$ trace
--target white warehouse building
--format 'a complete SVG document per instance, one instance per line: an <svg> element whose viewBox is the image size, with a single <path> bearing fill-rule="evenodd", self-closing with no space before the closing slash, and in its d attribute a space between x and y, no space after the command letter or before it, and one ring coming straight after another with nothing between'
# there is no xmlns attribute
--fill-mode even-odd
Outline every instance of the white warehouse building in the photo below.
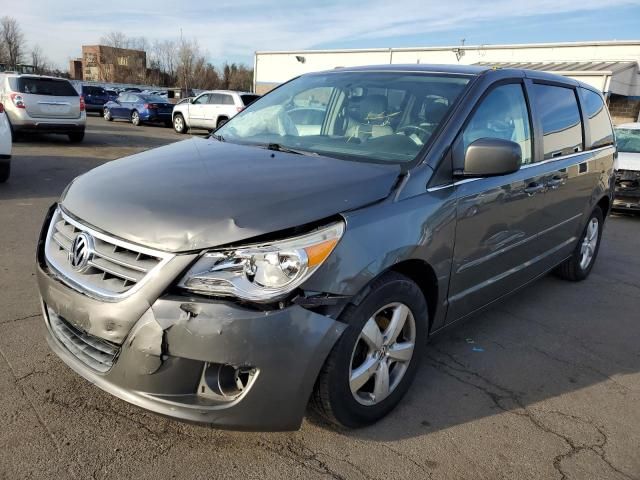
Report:
<svg viewBox="0 0 640 480"><path fill-rule="evenodd" d="M353 66L389 64L455 64L478 65L506 68L523 68L547 71L571 77L589 84L599 89L605 94L615 123L637 121L640 114L640 40L634 41L601 41L533 44L490 45L439 47L393 48L333 50L266 51L255 52L254 69L254 90L261 94L294 77L304 73Z"/></svg>

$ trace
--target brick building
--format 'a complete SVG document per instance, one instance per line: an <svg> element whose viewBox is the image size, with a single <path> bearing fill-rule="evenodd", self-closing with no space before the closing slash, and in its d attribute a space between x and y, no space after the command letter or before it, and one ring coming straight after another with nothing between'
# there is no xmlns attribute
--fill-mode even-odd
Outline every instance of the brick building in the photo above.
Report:
<svg viewBox="0 0 640 480"><path fill-rule="evenodd" d="M146 51L111 47L102 45L86 45L82 47L82 56L81 60L82 68L82 74L81 79L88 81L106 82L129 83L143 83L146 76ZM74 74L75 72L75 60L74 63Z"/></svg>

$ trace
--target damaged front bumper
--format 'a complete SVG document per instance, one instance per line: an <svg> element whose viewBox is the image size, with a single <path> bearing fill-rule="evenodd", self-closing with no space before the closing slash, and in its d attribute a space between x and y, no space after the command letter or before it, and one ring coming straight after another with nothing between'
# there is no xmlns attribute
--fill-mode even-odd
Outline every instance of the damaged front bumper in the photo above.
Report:
<svg viewBox="0 0 640 480"><path fill-rule="evenodd" d="M291 430L299 428L318 373L331 349L345 328L344 324L296 305L276 310L258 310L227 302L176 295L164 295L147 307L125 336L108 337L109 328L104 326L112 317L125 314L119 302L107 303L89 297L66 286L43 265L38 265L37 274L47 328L47 340L56 354L76 372L100 388L128 402L160 414L188 421L211 423L221 427L250 430ZM106 332L98 337L94 332Z"/></svg>
<svg viewBox="0 0 640 480"><path fill-rule="evenodd" d="M619 210L640 211L640 171L630 170L619 170L616 174L616 184L613 208Z"/></svg>

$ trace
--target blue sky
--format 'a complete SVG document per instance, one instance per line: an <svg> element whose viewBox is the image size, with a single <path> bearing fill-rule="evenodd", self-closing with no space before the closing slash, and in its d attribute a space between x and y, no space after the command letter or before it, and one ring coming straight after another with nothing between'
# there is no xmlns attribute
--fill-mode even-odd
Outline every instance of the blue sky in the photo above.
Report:
<svg viewBox="0 0 640 480"><path fill-rule="evenodd" d="M117 30L131 36L144 36L152 40L178 37L182 28L185 37L196 38L213 63L218 64L226 60L252 64L254 50L281 50L327 48L356 48L455 45L465 38L467 44L529 43L545 42L598 40L640 40L640 0L547 0L531 1L509 0L476 1L470 0L358 0L283 0L272 2L253 0L182 1L156 0L112 0L105 2L66 0L25 0L12 3L10 15L19 20L29 45L39 44L52 62L65 69L69 58L79 56L81 44L98 44L102 35Z"/></svg>

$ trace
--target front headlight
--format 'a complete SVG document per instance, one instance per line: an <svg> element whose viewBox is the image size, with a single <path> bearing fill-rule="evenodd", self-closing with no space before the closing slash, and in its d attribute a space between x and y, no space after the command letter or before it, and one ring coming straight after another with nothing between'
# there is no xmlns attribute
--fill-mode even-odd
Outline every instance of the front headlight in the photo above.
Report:
<svg viewBox="0 0 640 480"><path fill-rule="evenodd" d="M181 280L178 286L197 293L222 296L232 296L245 300L257 302L270 302L286 296L311 276L332 252L344 232L344 223L340 221L307 234L285 240L230 249L215 250L204 253Z"/></svg>

